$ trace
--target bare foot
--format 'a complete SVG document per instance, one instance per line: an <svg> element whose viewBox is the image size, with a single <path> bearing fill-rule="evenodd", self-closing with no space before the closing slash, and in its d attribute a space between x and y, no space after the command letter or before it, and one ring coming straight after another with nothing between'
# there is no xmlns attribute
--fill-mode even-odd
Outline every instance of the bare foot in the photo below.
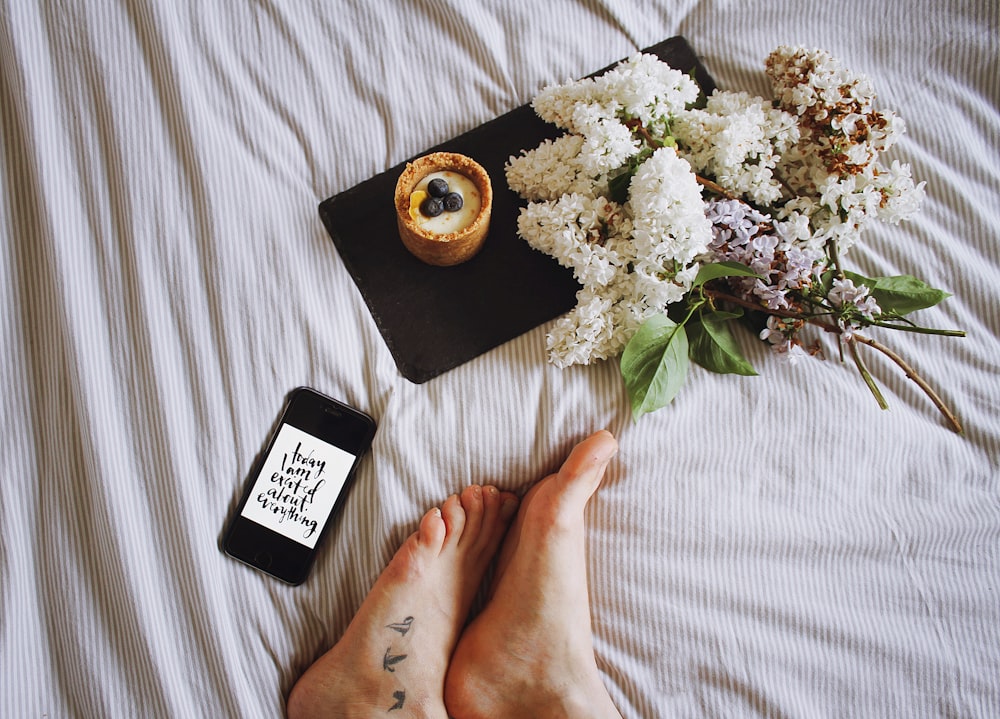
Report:
<svg viewBox="0 0 1000 719"><path fill-rule="evenodd" d="M485 570L497 550L517 506L517 497L492 487L473 485L423 516L418 530L404 542L367 596L340 641L309 668L292 689L287 706L289 719L312 717L360 718L378 716L447 718L443 700L443 685L449 661Z"/></svg>
<svg viewBox="0 0 1000 719"><path fill-rule="evenodd" d="M454 653L444 689L447 709L457 719L504 719L508 717L554 718L559 717L621 717L604 686L596 664L591 629L585 556L584 508L602 480L608 462L617 451L617 443L609 432L598 432L576 446L558 473L542 480L527 493L501 552L491 600L462 636Z"/></svg>

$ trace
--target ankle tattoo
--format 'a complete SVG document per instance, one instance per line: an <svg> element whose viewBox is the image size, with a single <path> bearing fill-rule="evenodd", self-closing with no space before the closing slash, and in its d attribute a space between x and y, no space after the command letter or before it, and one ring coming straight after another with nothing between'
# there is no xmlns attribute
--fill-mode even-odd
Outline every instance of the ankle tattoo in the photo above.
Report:
<svg viewBox="0 0 1000 719"><path fill-rule="evenodd" d="M394 674L396 673L396 665L407 659L407 653L394 653L391 643L386 649L382 659L383 671ZM404 638L413 626L414 617L408 616L401 621L386 625L387 629L397 633ZM392 693L394 704L388 708L387 713L403 708L406 696L405 688L400 688Z"/></svg>
<svg viewBox="0 0 1000 719"><path fill-rule="evenodd" d="M387 711L387 713L395 710L402 709L405 701L405 690L398 690L393 693L393 697L396 701Z"/></svg>
<svg viewBox="0 0 1000 719"><path fill-rule="evenodd" d="M405 636L409 630L414 620L413 616L408 616L403 621L387 625L388 628L399 633L403 636Z"/></svg>
<svg viewBox="0 0 1000 719"><path fill-rule="evenodd" d="M395 673L394 665L406 659L407 655L406 654L396 655L391 654L391 645L386 651L383 658L383 669L391 673Z"/></svg>

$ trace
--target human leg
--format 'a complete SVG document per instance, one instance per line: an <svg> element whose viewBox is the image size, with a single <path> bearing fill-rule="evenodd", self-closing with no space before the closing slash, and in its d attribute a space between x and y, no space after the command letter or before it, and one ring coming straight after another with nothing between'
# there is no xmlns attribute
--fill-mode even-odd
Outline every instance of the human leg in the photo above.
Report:
<svg viewBox="0 0 1000 719"><path fill-rule="evenodd" d="M484 573L494 555L515 512L518 498L494 487L473 485L423 516L418 530L404 542L367 596L341 639L306 671L293 688L287 705L289 719L316 717L361 718L386 715L446 719L442 692L448 663Z"/></svg>

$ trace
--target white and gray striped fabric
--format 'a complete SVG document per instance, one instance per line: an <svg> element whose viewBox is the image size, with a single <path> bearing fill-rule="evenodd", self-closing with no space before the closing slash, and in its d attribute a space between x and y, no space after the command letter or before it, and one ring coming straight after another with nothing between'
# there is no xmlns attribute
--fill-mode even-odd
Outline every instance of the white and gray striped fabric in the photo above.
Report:
<svg viewBox="0 0 1000 719"><path fill-rule="evenodd" d="M1000 200L1000 12L995 0L569 2L158 2L150 0L47 3L3 0L0 9L0 271L4 440L0 460L0 715L6 717L280 717L286 692L306 666L336 640L397 545L427 508L473 480L521 490L557 464L574 442L596 428L611 428L622 448L587 515L591 600L599 664L613 698L626 717L987 717L1000 715L1000 317L998 311ZM892 408L881 412L851 366L835 361L780 362L748 335L742 344L761 376L746 379L695 371L673 406L633 423L615 363L559 370L545 363L544 325L426 384L403 379L316 211L319 201L529 100L546 83L579 77L678 33L687 38L721 87L764 92L763 59L779 43L821 47L873 79L882 103L906 119L909 132L894 151L928 186L924 210L909 224L874 227L849 259L860 273L917 275L954 296L921 316L927 324L966 329L964 340L902 334L887 338L956 408L967 435L951 433L923 394L889 362L871 362ZM287 392L305 383L374 414L380 428L345 511L304 586L289 588L234 562L219 551L220 531Z"/></svg>

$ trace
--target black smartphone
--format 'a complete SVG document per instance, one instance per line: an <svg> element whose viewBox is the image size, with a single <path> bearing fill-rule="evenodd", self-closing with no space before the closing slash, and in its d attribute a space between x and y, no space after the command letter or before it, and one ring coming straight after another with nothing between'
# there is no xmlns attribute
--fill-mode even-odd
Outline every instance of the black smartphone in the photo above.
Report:
<svg viewBox="0 0 1000 719"><path fill-rule="evenodd" d="M301 584L307 576L322 540L344 502L360 460L370 446L375 432L375 421L367 414L306 387L299 387L290 394L275 430L249 477L242 497L224 531L222 545L228 555L290 584Z"/></svg>

